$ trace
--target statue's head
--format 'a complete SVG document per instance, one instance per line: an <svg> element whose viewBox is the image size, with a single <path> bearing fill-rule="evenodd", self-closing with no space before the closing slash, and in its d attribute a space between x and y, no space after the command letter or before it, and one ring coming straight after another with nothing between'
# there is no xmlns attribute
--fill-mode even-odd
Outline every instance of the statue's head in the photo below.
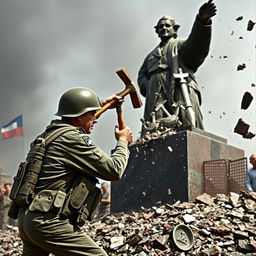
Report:
<svg viewBox="0 0 256 256"><path fill-rule="evenodd" d="M176 23L175 19L174 19L169 16L164 16L160 18L156 26L154 26L155 30L155 31L161 39L164 38L172 38L170 37L176 38L177 36L177 32L180 26Z"/></svg>

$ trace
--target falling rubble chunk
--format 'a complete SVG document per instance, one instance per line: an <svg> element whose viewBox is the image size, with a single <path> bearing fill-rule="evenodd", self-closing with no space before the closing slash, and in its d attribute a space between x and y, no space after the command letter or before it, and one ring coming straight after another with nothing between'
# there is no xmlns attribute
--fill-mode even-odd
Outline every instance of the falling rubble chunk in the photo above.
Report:
<svg viewBox="0 0 256 256"><path fill-rule="evenodd" d="M237 67L237 71L238 71L242 70L246 68L246 64L244 62L243 64L239 64Z"/></svg>
<svg viewBox="0 0 256 256"><path fill-rule="evenodd" d="M243 138L249 139L253 139L251 138L255 137L255 134L250 132L246 133L248 134L243 135Z"/></svg>
<svg viewBox="0 0 256 256"><path fill-rule="evenodd" d="M247 92L245 92L242 99L241 105L241 109L242 109L246 110L250 105L253 99L253 95L252 97L251 93Z"/></svg>
<svg viewBox="0 0 256 256"><path fill-rule="evenodd" d="M243 136L243 138L251 139L252 138L256 135L252 133L248 131L248 130L250 126L250 125L246 123L241 119L243 118L239 118L239 119L234 129L234 132L239 134Z"/></svg>
<svg viewBox="0 0 256 256"><path fill-rule="evenodd" d="M252 31L256 22L254 22L251 20L249 20L247 26L247 31Z"/></svg>
<svg viewBox="0 0 256 256"><path fill-rule="evenodd" d="M236 18L236 21L241 21L243 18L243 16L240 16Z"/></svg>
<svg viewBox="0 0 256 256"><path fill-rule="evenodd" d="M242 256L256 256L256 192L241 191L239 194L231 192L229 195L219 194L215 196L211 196L205 193L198 196L195 202L183 202L177 201L176 203L163 205L160 202L151 208L147 208L141 207L140 211L123 212L110 214L86 223L82 230L94 240L98 244L103 247L109 256L198 256L203 255ZM17 228L8 225L8 229L0 234L0 255L22 256L22 243ZM188 226L194 237L193 245L189 250L185 251L175 245L173 232L177 226ZM175 238L182 242L183 237L179 236Z"/></svg>

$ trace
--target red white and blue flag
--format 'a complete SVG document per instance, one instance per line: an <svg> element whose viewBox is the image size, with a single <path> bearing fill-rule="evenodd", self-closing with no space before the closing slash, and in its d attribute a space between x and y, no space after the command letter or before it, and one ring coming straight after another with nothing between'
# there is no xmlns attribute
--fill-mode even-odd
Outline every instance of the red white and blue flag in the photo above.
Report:
<svg viewBox="0 0 256 256"><path fill-rule="evenodd" d="M22 115L20 115L10 122L1 128L2 140L8 139L17 136L23 136L23 120Z"/></svg>

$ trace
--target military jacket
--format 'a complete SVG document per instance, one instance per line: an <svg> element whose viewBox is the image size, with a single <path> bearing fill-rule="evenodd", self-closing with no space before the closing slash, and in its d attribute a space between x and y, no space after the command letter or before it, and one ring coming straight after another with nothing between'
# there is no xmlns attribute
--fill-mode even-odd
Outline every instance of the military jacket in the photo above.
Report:
<svg viewBox="0 0 256 256"><path fill-rule="evenodd" d="M121 140L118 141L116 147L110 156L105 153L93 143L88 134L85 133L83 129L74 127L74 129L66 132L50 143L46 150L45 156L38 182L35 188L35 192L50 188L56 181L63 181L62 188L67 188L70 182L72 183L72 178L80 175L88 177L94 177L111 181L118 180L122 177L128 161L129 151L126 143ZM53 120L44 133L39 136L46 136L56 129L66 127L72 126L60 120ZM68 175L71 179L65 179ZM69 182L65 182L65 180L70 180Z"/></svg>

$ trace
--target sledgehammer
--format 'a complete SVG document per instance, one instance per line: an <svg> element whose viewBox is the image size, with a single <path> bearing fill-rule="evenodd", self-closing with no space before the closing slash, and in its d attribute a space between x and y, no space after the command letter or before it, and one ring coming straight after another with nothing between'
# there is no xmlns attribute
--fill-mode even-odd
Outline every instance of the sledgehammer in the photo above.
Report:
<svg viewBox="0 0 256 256"><path fill-rule="evenodd" d="M121 68L116 71L117 75L119 76L126 86L124 90L119 93L116 94L119 96L124 97L129 94L134 108L138 108L142 106L143 105L139 95L137 91L134 83L130 77L126 69L125 68ZM119 129L121 129L125 128L125 125L122 113L121 107L119 106L117 106L118 119ZM103 106L99 111L97 111L95 115L97 118L114 104L116 103L116 100L112 100L112 101Z"/></svg>

